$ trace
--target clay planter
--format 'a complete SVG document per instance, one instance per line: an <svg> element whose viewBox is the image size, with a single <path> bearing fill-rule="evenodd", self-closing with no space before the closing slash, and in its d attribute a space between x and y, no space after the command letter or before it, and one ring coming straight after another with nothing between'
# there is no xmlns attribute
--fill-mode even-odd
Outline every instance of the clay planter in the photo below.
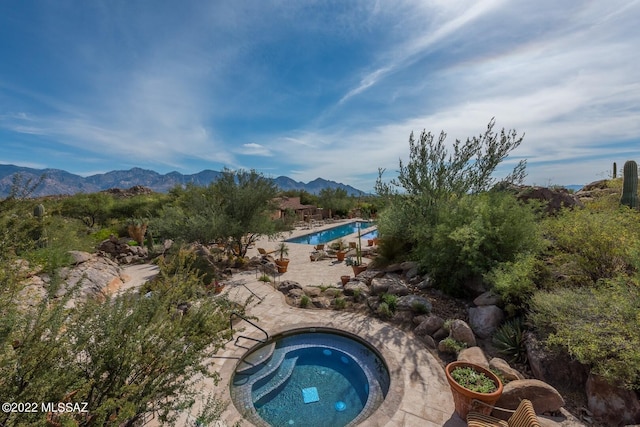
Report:
<svg viewBox="0 0 640 427"><path fill-rule="evenodd" d="M337 259L340 262L344 261L346 254L346 252L339 251L336 253Z"/></svg>
<svg viewBox="0 0 640 427"><path fill-rule="evenodd" d="M464 420L466 420L467 415L472 408L476 412L488 415L492 412L492 407L479 404L473 404L473 400L477 400L493 406L500 397L503 391L503 385L499 378L491 371L475 364L461 361L457 361L448 364L445 368L445 374L453 395L455 408L455 412ZM478 393L463 387L452 378L451 373L454 369L459 367L470 367L479 372L484 373L487 377L491 378L498 388L493 393Z"/></svg>
<svg viewBox="0 0 640 427"><path fill-rule="evenodd" d="M346 285L349 281L351 277L347 275L343 275L342 277L341 275L341 281L343 286Z"/></svg>
<svg viewBox="0 0 640 427"><path fill-rule="evenodd" d="M368 246L370 247L374 245L374 240L372 239L368 239L367 242Z"/></svg>
<svg viewBox="0 0 640 427"><path fill-rule="evenodd" d="M288 270L287 269L289 263L289 259L285 258L283 259L276 259L275 262L277 266L279 274L280 273L284 273Z"/></svg>
<svg viewBox="0 0 640 427"><path fill-rule="evenodd" d="M367 269L367 265L361 265L355 266L357 265L352 265L352 268L355 276L359 275L361 273Z"/></svg>

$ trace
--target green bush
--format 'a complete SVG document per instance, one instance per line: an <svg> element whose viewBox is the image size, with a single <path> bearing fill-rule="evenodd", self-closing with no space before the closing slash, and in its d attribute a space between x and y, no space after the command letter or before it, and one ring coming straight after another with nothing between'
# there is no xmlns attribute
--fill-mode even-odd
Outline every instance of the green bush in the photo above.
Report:
<svg viewBox="0 0 640 427"><path fill-rule="evenodd" d="M447 337L441 341L439 347L442 351L446 353L457 354L464 349L467 348L467 344L456 340L450 337Z"/></svg>
<svg viewBox="0 0 640 427"><path fill-rule="evenodd" d="M640 269L640 217L638 213L627 208L604 211L588 208L563 212L559 217L545 219L542 224L543 231L552 244L549 261L555 271L554 278L562 278L567 285L591 285L602 278L611 278L621 274L628 274Z"/></svg>
<svg viewBox="0 0 640 427"><path fill-rule="evenodd" d="M533 207L521 204L511 194L499 192L489 192L476 195L468 195L458 199L453 199L441 206L438 224L433 227L426 225L417 231L419 236L416 253L422 265L434 278L438 287L452 294L463 294L463 284L467 281L480 278L501 263L514 261L522 254L536 254L544 247Z"/></svg>
<svg viewBox="0 0 640 427"><path fill-rule="evenodd" d="M307 295L303 295L301 298L299 305L302 308L306 308L310 303L311 302L309 297Z"/></svg>
<svg viewBox="0 0 640 427"><path fill-rule="evenodd" d="M514 261L501 263L484 276L485 281L492 285L494 291L501 296L508 314L513 315L522 309L526 307L528 300L536 289L536 285L535 281L539 275L539 267L540 261L532 254L519 254Z"/></svg>
<svg viewBox="0 0 640 427"><path fill-rule="evenodd" d="M542 291L535 294L531 302L531 321L542 334L547 336L546 342L550 345L557 345L563 347L574 357L582 363L591 365L593 371L613 383L629 388L640 389L640 304L640 281L637 276L632 278L619 276L613 279L601 280L594 286L575 289L564 288L550 291Z"/></svg>
<svg viewBox="0 0 640 427"><path fill-rule="evenodd" d="M341 310L345 308L346 306L346 300L343 298L336 298L334 301L334 305L336 309Z"/></svg>
<svg viewBox="0 0 640 427"><path fill-rule="evenodd" d="M396 295L390 294L383 294L381 298L383 302L383 304L384 302L392 313L396 312L398 298Z"/></svg>
<svg viewBox="0 0 640 427"><path fill-rule="evenodd" d="M389 318L393 317L393 312L389 307L389 306L386 302L382 302L377 308L377 312L381 317L385 318Z"/></svg>

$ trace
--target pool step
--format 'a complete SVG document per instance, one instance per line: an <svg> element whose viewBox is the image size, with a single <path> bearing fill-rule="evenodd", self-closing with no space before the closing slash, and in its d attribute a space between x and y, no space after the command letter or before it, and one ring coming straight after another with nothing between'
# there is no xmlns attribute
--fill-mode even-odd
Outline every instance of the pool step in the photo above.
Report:
<svg viewBox="0 0 640 427"><path fill-rule="evenodd" d="M252 392L252 398L253 402L258 403L263 398L279 388L283 384L290 378L297 362L298 356L293 358L286 359L281 363L276 375L272 379L258 390Z"/></svg>
<svg viewBox="0 0 640 427"><path fill-rule="evenodd" d="M274 352L275 348L275 342L271 343L253 352L242 361L236 369L237 374L251 374L256 372L266 364L272 356Z"/></svg>

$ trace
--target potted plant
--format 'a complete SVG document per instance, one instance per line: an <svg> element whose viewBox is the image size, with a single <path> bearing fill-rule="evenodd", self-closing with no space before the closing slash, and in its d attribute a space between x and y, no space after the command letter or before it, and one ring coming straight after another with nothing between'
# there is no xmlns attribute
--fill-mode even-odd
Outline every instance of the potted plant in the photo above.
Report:
<svg viewBox="0 0 640 427"><path fill-rule="evenodd" d="M350 276L346 275L342 275L344 276L341 276L341 282L343 286L347 284L350 280Z"/></svg>
<svg viewBox="0 0 640 427"><path fill-rule="evenodd" d="M336 252L337 260L340 262L344 261L346 254L346 250L345 252L346 245L344 239L340 238L335 242L334 246L336 250Z"/></svg>
<svg viewBox="0 0 640 427"><path fill-rule="evenodd" d="M445 368L445 373L453 395L455 408L456 413L465 421L468 413L472 408L477 412L488 415L501 395L503 390L503 385L500 379L490 370L476 364L460 361L456 361L448 364ZM474 400L486 403L488 406L473 403Z"/></svg>
<svg viewBox="0 0 640 427"><path fill-rule="evenodd" d="M367 265L363 265L362 259L361 246L361 242L360 229L358 226L358 240L356 248L356 258L348 257L345 264L352 266L353 271L355 276L356 276L367 269Z"/></svg>
<svg viewBox="0 0 640 427"><path fill-rule="evenodd" d="M275 260L275 262L278 268L278 273L286 273L289 262L289 259L284 257L289 254L289 249L285 242L280 242L275 251L279 258Z"/></svg>

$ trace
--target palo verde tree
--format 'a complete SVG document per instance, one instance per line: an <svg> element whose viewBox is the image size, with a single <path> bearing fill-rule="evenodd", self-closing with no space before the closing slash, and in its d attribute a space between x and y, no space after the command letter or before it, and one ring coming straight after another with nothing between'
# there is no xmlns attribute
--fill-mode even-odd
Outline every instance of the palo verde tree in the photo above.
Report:
<svg viewBox="0 0 640 427"><path fill-rule="evenodd" d="M273 235L277 233L275 222L270 218L275 208L274 201L278 191L274 182L253 170L248 171L244 170L233 171L226 168L219 179L210 185L209 189L214 196L215 210L218 217L216 222L219 226L217 233L222 239L229 240L239 256L244 257L250 245L263 235Z"/></svg>
<svg viewBox="0 0 640 427"><path fill-rule="evenodd" d="M227 242L237 255L244 257L249 246L262 235L273 235L277 233L275 222L270 218L275 208L273 203L278 191L273 181L252 170L248 171L243 170L235 171L225 169L219 179L206 187L192 185L172 190L169 196L171 201L161 211L158 217L152 218L151 222L161 236L189 242L198 241L205 244L217 240Z"/></svg>
<svg viewBox="0 0 640 427"><path fill-rule="evenodd" d="M498 262L510 261L524 247L504 240L503 235L494 230L509 230L512 239L525 236L533 241L531 229L527 228L534 217L521 211L519 204L506 199L510 195L476 197L499 184L521 183L525 176L526 161L520 160L505 178L498 180L493 176L496 169L523 140L514 130L495 132L495 119L491 119L484 133L464 141L456 140L449 150L444 131L437 139L431 132L423 131L417 141L412 133L409 139L409 160L405 163L400 161L398 177L389 183L382 182L382 169L375 188L386 205L379 219L382 257L390 261L409 253L421 263L423 267L439 279L449 282L446 286L455 292L456 285L450 282L451 273L456 272L455 281L462 282L472 276L482 276ZM512 223L520 218L528 219L521 228ZM494 206L506 208L509 213L499 213ZM499 253L500 259L489 259ZM510 252L504 256L503 250Z"/></svg>

